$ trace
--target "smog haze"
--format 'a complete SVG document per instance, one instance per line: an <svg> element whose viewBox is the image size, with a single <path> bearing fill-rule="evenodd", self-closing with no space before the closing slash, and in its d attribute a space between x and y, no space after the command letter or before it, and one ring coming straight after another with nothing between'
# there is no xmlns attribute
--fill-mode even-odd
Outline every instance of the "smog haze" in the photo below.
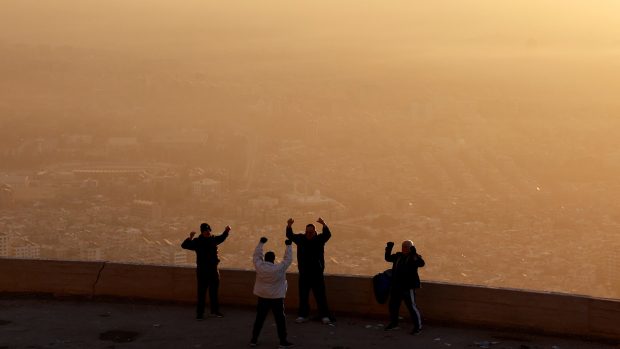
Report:
<svg viewBox="0 0 620 349"><path fill-rule="evenodd" d="M382 259L386 242L411 239L426 261L421 279L574 293L620 298L620 99L620 3L611 0L513 3L494 1L315 1L182 1L4 0L0 6L0 251L6 257L128 261L142 263L192 265L194 257L181 250L180 242L205 221L218 233L231 224L231 236L220 248L223 268L250 268L252 250L260 237L266 234L281 257L287 218L294 217L296 231L323 216L334 234L326 248L327 273L373 275L391 267Z"/></svg>

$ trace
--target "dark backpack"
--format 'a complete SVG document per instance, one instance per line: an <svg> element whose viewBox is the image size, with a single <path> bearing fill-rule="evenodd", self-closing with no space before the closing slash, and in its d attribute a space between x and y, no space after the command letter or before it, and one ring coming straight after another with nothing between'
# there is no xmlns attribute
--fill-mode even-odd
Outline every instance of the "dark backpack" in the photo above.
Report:
<svg viewBox="0 0 620 349"><path fill-rule="evenodd" d="M381 273L376 274L372 279L375 298L379 304L384 304L388 301L390 291L392 274L392 270L389 269Z"/></svg>

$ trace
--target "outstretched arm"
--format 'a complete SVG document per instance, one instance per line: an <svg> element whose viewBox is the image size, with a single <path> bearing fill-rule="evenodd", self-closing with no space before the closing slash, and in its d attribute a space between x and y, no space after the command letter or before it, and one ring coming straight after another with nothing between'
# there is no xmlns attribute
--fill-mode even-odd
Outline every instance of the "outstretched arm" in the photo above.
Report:
<svg viewBox="0 0 620 349"><path fill-rule="evenodd" d="M231 228L230 226L226 226L226 227L223 233L220 235L214 237L215 239L216 244L218 244L218 245L222 243L226 240L229 235Z"/></svg>
<svg viewBox="0 0 620 349"><path fill-rule="evenodd" d="M331 237L331 232L329 228L324 221L320 216L317 221L319 223L322 225L322 234L320 234L321 239L322 237L323 242L327 242Z"/></svg>
<svg viewBox="0 0 620 349"><path fill-rule="evenodd" d="M286 238L296 243L297 243L297 237L293 232L292 226L294 222L295 221L291 218L289 218L287 222L286 233Z"/></svg>
<svg viewBox="0 0 620 349"><path fill-rule="evenodd" d="M184 240L181 245L182 248L184 249L191 250L195 250L195 242L193 239L196 233L192 231L189 236L189 237Z"/></svg>
<svg viewBox="0 0 620 349"><path fill-rule="evenodd" d="M394 245L394 243L390 241L386 244L385 253L385 260L388 262L394 262L396 258L395 257L396 255L391 253Z"/></svg>
<svg viewBox="0 0 620 349"><path fill-rule="evenodd" d="M263 256L263 247L266 242L267 242L267 238L263 237L262 237L256 247L253 254L253 263L255 267L255 269L259 269L257 268L264 263Z"/></svg>
<svg viewBox="0 0 620 349"><path fill-rule="evenodd" d="M285 243L286 246L284 255L283 260L281 263L283 270L286 270L291 265L293 260L292 241L290 240L286 240Z"/></svg>

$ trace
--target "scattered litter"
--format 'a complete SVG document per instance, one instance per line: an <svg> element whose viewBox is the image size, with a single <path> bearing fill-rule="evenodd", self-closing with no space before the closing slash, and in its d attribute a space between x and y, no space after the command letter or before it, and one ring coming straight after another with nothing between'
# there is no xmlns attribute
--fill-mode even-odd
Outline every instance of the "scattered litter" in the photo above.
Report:
<svg viewBox="0 0 620 349"><path fill-rule="evenodd" d="M560 347L556 345L554 345L553 344L552 349L560 349Z"/></svg>
<svg viewBox="0 0 620 349"><path fill-rule="evenodd" d="M473 343L481 348L486 349L491 348L492 345L495 345L500 343L501 342L493 341L482 341Z"/></svg>
<svg viewBox="0 0 620 349"><path fill-rule="evenodd" d="M157 328L161 327L161 324L155 323L157 324L153 324L153 327Z"/></svg>
<svg viewBox="0 0 620 349"><path fill-rule="evenodd" d="M434 341L441 341L441 338L439 337L435 338L434 337Z"/></svg>
<svg viewBox="0 0 620 349"><path fill-rule="evenodd" d="M450 343L444 343L444 345L448 346L452 346L451 345Z"/></svg>
<svg viewBox="0 0 620 349"><path fill-rule="evenodd" d="M366 329L370 329L374 327L371 325L366 325L365 327Z"/></svg>

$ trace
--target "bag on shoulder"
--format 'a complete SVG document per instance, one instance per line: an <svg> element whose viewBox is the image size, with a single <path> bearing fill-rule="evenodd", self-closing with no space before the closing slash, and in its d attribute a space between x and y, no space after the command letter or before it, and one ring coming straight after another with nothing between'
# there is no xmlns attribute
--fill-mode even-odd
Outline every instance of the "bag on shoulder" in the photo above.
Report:
<svg viewBox="0 0 620 349"><path fill-rule="evenodd" d="M379 304L384 304L388 301L390 291L392 275L392 271L393 270L389 269L381 273L376 274L372 279L375 298Z"/></svg>

